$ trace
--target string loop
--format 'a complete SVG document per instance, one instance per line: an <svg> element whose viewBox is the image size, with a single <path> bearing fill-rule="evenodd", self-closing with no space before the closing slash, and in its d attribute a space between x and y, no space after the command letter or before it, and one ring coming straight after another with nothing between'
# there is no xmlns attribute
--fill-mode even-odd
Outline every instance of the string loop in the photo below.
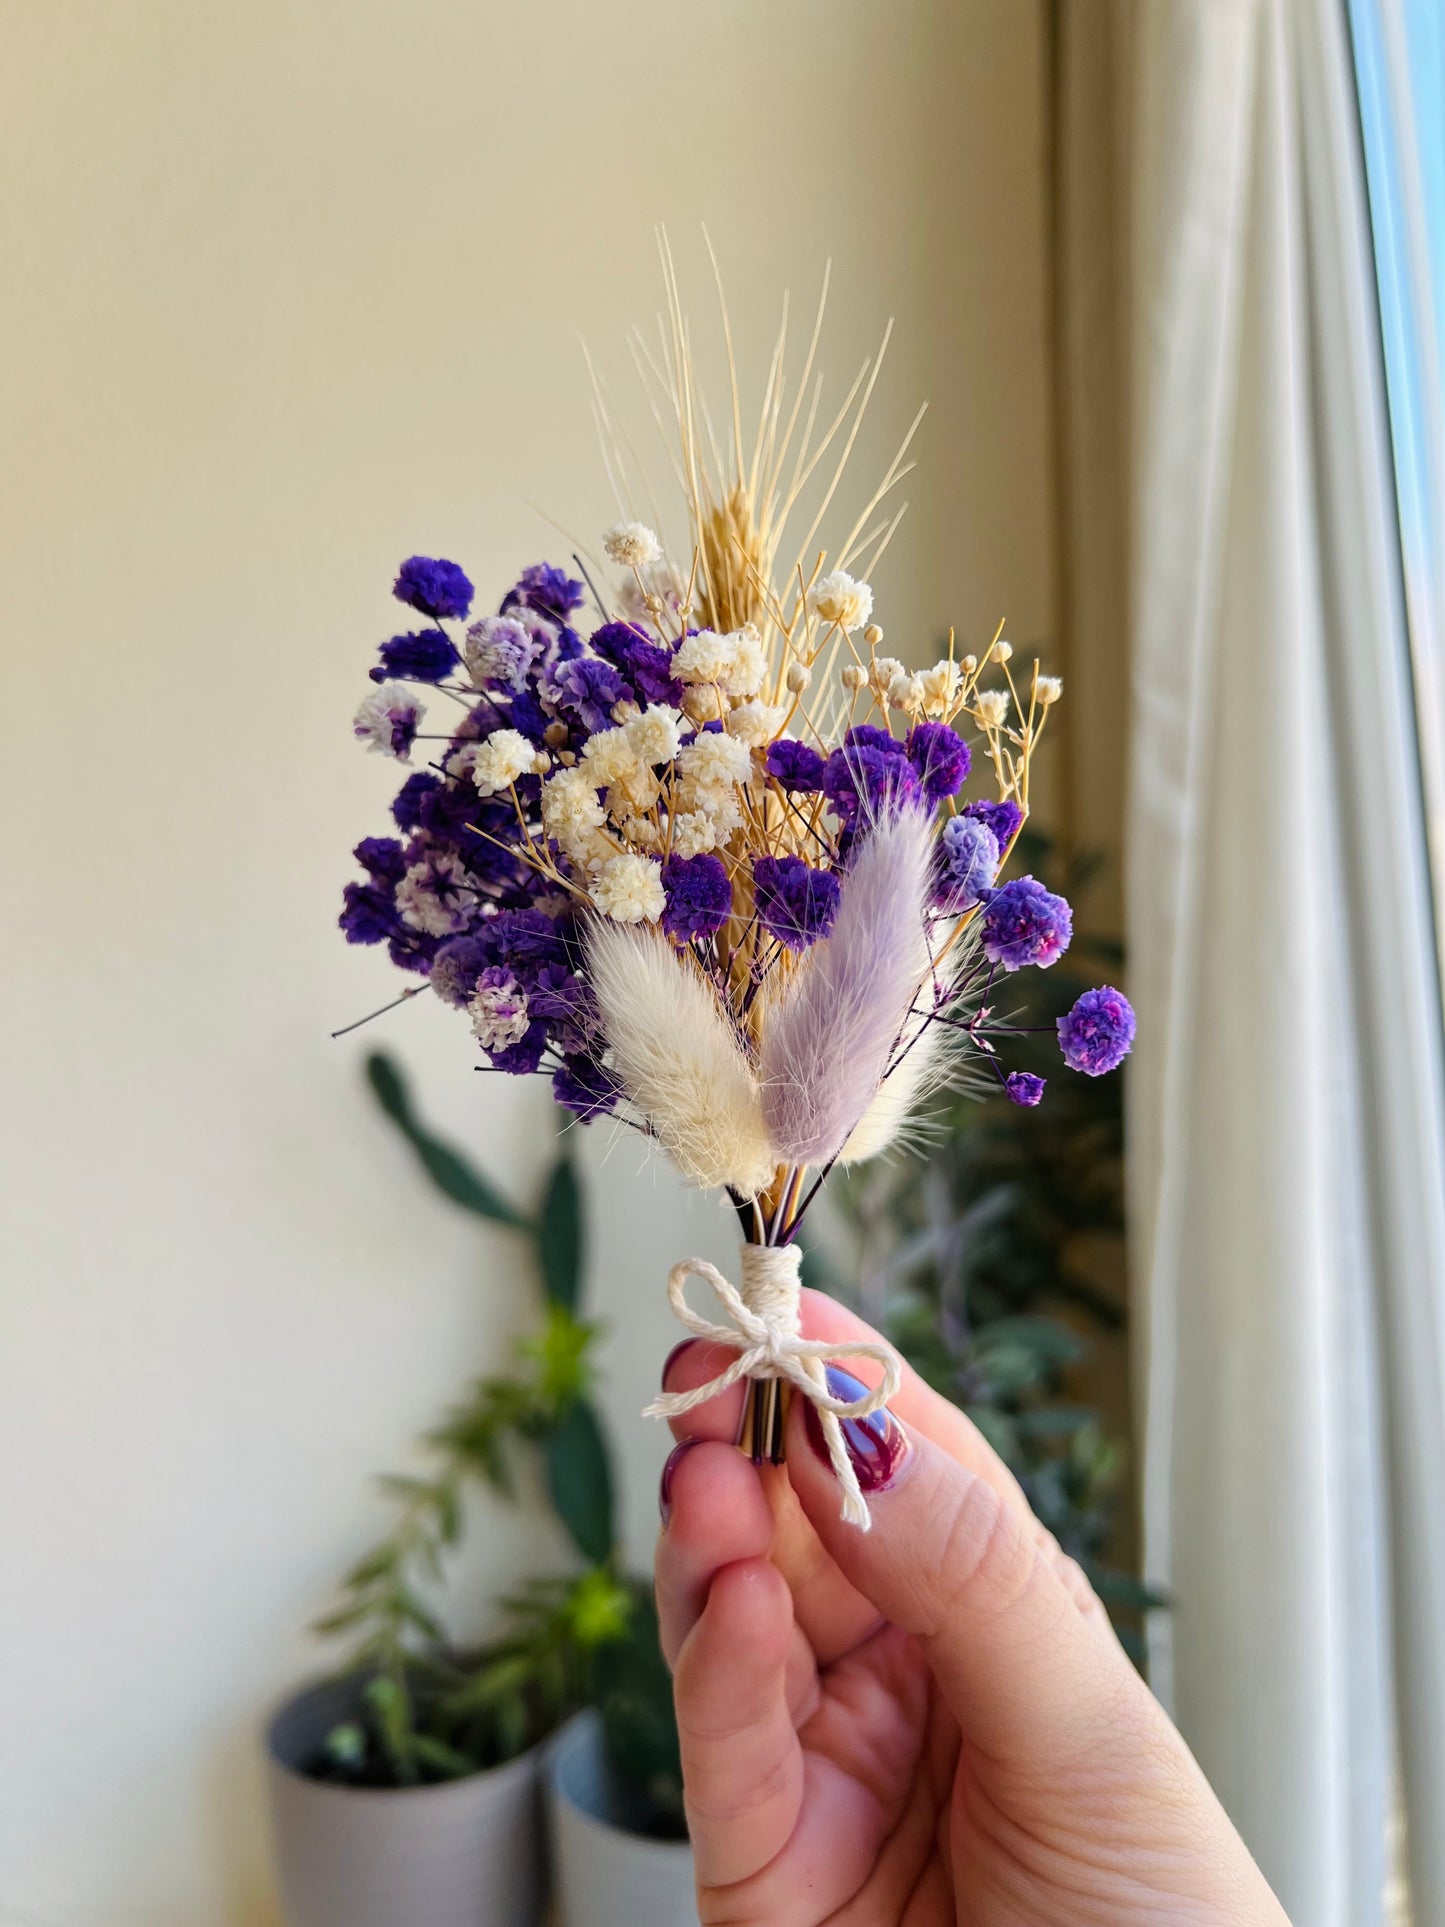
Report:
<svg viewBox="0 0 1445 1927"><path fill-rule="evenodd" d="M893 1348L879 1341L821 1341L802 1338L799 1315L801 1250L796 1246L766 1246L749 1243L742 1246L741 1292L710 1262L695 1257L681 1260L668 1272L668 1298L676 1317L695 1336L734 1350L737 1355L717 1376L691 1391L661 1395L646 1408L644 1416L674 1418L723 1393L744 1378L785 1379L815 1406L832 1466L842 1493L842 1517L865 1531L871 1522L842 1433L842 1421L864 1419L894 1399L901 1383L901 1365ZM834 1397L827 1388L826 1364L852 1358L870 1358L884 1369L882 1382L853 1401ZM686 1300L686 1280L696 1275L711 1287L731 1322L719 1324L694 1311Z"/></svg>

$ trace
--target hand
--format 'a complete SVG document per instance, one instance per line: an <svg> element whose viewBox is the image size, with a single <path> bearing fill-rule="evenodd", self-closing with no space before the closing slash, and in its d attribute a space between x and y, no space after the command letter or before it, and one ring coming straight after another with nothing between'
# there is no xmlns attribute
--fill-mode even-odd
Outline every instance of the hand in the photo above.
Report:
<svg viewBox="0 0 1445 1927"><path fill-rule="evenodd" d="M757 1468L733 1447L743 1388L706 1403L673 1424L680 1442L665 1472L656 1591L664 1649L673 1671L701 1920L745 1927L943 1927L1124 1927L1175 1922L1287 1927L1283 1913L1178 1735L1125 1656L1084 1576L1031 1515L1017 1482L963 1415L909 1372L893 1409L847 1429L874 1525L867 1535L839 1522L837 1492L805 1400L793 1398L785 1469ZM696 1340L675 1351L664 1377L668 1391L694 1389L718 1373L731 1354ZM826 1297L804 1293L806 1335L837 1340L875 1335ZM862 1389L835 1372L834 1391L847 1398Z"/></svg>

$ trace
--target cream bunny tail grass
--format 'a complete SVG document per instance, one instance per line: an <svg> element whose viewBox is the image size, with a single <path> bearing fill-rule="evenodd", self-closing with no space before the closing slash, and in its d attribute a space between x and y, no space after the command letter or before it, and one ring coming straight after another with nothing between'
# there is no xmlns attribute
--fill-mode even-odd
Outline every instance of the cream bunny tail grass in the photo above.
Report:
<svg viewBox="0 0 1445 1927"><path fill-rule="evenodd" d="M599 919L589 924L585 938L588 969L618 1078L661 1146L688 1180L703 1188L728 1186L744 1197L754 1197L772 1179L778 1162L765 1127L758 1088L742 1049L713 991L691 962L679 958L662 937L650 929Z"/></svg>

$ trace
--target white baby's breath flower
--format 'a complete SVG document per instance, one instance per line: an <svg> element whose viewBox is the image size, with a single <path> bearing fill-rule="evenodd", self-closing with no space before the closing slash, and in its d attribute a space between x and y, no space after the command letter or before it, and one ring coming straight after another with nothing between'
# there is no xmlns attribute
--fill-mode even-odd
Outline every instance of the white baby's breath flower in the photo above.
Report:
<svg viewBox="0 0 1445 1927"><path fill-rule="evenodd" d="M639 570L649 569L661 559L662 549L655 532L640 522L628 521L615 524L605 532L603 539L604 550L609 559L621 567Z"/></svg>
<svg viewBox="0 0 1445 1927"><path fill-rule="evenodd" d="M626 725L627 741L643 763L651 766L670 762L678 753L681 716L676 709L664 704L651 704L645 711L634 716Z"/></svg>
<svg viewBox="0 0 1445 1927"><path fill-rule="evenodd" d="M884 639L884 629L876 623L869 623L864 630L863 640L872 649L876 649Z"/></svg>
<svg viewBox="0 0 1445 1927"><path fill-rule="evenodd" d="M868 583L857 581L843 570L836 570L818 581L809 595L809 603L815 614L824 622L851 629L867 623L873 607L873 593Z"/></svg>
<svg viewBox="0 0 1445 1927"><path fill-rule="evenodd" d="M674 792L673 803L679 815L697 815L705 818L711 827L714 844L722 844L742 823L742 813L735 788L705 787L683 782Z"/></svg>
<svg viewBox="0 0 1445 1927"><path fill-rule="evenodd" d="M922 675L902 671L894 676L889 683L887 694L890 705L910 714L923 708L924 695L924 684Z"/></svg>
<svg viewBox="0 0 1445 1927"><path fill-rule="evenodd" d="M1008 692L1001 690L985 690L975 696L974 715L980 725L989 729L999 729L1004 723L1009 710L1010 700Z"/></svg>
<svg viewBox="0 0 1445 1927"><path fill-rule="evenodd" d="M967 653L962 659L961 668L965 675L972 675L978 667L976 656Z"/></svg>
<svg viewBox="0 0 1445 1927"><path fill-rule="evenodd" d="M680 775L698 789L730 791L732 786L746 781L751 773L751 763L747 745L720 732L702 732L680 752L677 761Z"/></svg>
<svg viewBox="0 0 1445 1927"><path fill-rule="evenodd" d="M724 639L732 644L732 661L721 683L725 692L733 696L746 697L757 695L768 671L768 654L761 635L754 625L747 624Z"/></svg>
<svg viewBox="0 0 1445 1927"><path fill-rule="evenodd" d="M740 704L732 710L725 721L725 728L730 735L751 748L757 748L771 741L781 729L787 711L784 706L767 704L757 699Z"/></svg>
<svg viewBox="0 0 1445 1927"><path fill-rule="evenodd" d="M802 663L795 662L788 667L785 680L787 689L794 695L802 694L811 684L812 676L811 667Z"/></svg>
<svg viewBox="0 0 1445 1927"><path fill-rule="evenodd" d="M1012 644L1006 639L1001 639L993 645L992 654L993 658L1000 663L1004 663L1011 659L1013 652Z"/></svg>
<svg viewBox="0 0 1445 1927"><path fill-rule="evenodd" d="M894 679L907 673L903 664L897 659L890 656L876 656L867 670L867 682L879 699L884 699Z"/></svg>
<svg viewBox="0 0 1445 1927"><path fill-rule="evenodd" d="M517 730L502 728L479 745L472 763L471 777L480 795L489 796L507 788L521 776L532 769L537 752L535 746Z"/></svg>
<svg viewBox="0 0 1445 1927"><path fill-rule="evenodd" d="M563 769L543 784L541 795L541 812L544 832L569 854L577 847L586 845L605 820L597 790L581 769Z"/></svg>
<svg viewBox="0 0 1445 1927"><path fill-rule="evenodd" d="M684 688L682 700L683 713L694 725L720 719L726 708L725 701L716 687L710 684L698 684Z"/></svg>
<svg viewBox="0 0 1445 1927"><path fill-rule="evenodd" d="M867 679L867 671L861 664L849 663L844 665L841 674L841 680L845 689L855 693L865 686Z"/></svg>
<svg viewBox="0 0 1445 1927"><path fill-rule="evenodd" d="M1056 702L1062 695L1063 684L1061 678L1049 676L1036 676L1034 683L1034 693L1040 706L1047 707Z"/></svg>
<svg viewBox="0 0 1445 1927"><path fill-rule="evenodd" d="M645 851L656 851L661 847L662 837L658 825L648 816L633 814L627 817L621 827L622 836L634 848Z"/></svg>
<svg viewBox="0 0 1445 1927"><path fill-rule="evenodd" d="M686 684L720 684L733 674L736 667L736 638L732 635L720 635L710 630L702 629L681 641L672 659L672 674Z"/></svg>
<svg viewBox="0 0 1445 1927"><path fill-rule="evenodd" d="M641 714L640 706L633 700L624 698L614 704L610 713L614 724L625 725Z"/></svg>
<svg viewBox="0 0 1445 1927"><path fill-rule="evenodd" d="M589 780L599 789L620 786L640 779L643 774L643 766L630 740L626 726L615 726L594 733L584 744L581 765Z"/></svg>
<svg viewBox="0 0 1445 1927"><path fill-rule="evenodd" d="M647 857L629 853L614 856L603 864L591 888L592 901L602 913L616 921L627 923L656 922L665 907L666 900L659 863Z"/></svg>
<svg viewBox="0 0 1445 1927"><path fill-rule="evenodd" d="M704 811L686 811L674 816L671 821L671 847L673 854L683 857L691 857L711 850L716 846L717 832L713 819Z"/></svg>
<svg viewBox="0 0 1445 1927"><path fill-rule="evenodd" d="M945 716L955 701L962 676L958 665L942 659L930 670L923 672L921 679L923 687L923 707L928 715L939 717Z"/></svg>

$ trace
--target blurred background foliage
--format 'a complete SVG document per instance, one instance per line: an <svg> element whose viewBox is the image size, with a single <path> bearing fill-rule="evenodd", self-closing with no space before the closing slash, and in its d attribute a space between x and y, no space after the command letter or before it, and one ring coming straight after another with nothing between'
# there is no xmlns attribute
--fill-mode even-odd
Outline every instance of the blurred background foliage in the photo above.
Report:
<svg viewBox="0 0 1445 1927"><path fill-rule="evenodd" d="M658 1646L650 1583L622 1571L615 1542L614 1482L606 1435L592 1400L597 1325L583 1318L586 1230L582 1196L565 1134L534 1212L505 1197L469 1158L433 1135L415 1111L404 1075L390 1057L370 1056L365 1071L377 1103L411 1145L425 1173L452 1203L531 1242L539 1290L538 1325L517 1343L510 1371L476 1378L422 1441L424 1473L383 1476L378 1485L393 1506L389 1529L342 1578L339 1602L314 1629L349 1642L342 1670L356 1682L355 1715L332 1729L312 1769L317 1777L354 1785L403 1786L456 1778L509 1759L539 1741L582 1705L596 1705L633 1829L670 1838L685 1831L670 1684ZM464 1529L466 1488L473 1482L515 1499L517 1462L526 1453L539 1460L550 1499L581 1563L575 1576L530 1582L498 1603L499 1630L482 1648L457 1649L430 1602Z"/></svg>

